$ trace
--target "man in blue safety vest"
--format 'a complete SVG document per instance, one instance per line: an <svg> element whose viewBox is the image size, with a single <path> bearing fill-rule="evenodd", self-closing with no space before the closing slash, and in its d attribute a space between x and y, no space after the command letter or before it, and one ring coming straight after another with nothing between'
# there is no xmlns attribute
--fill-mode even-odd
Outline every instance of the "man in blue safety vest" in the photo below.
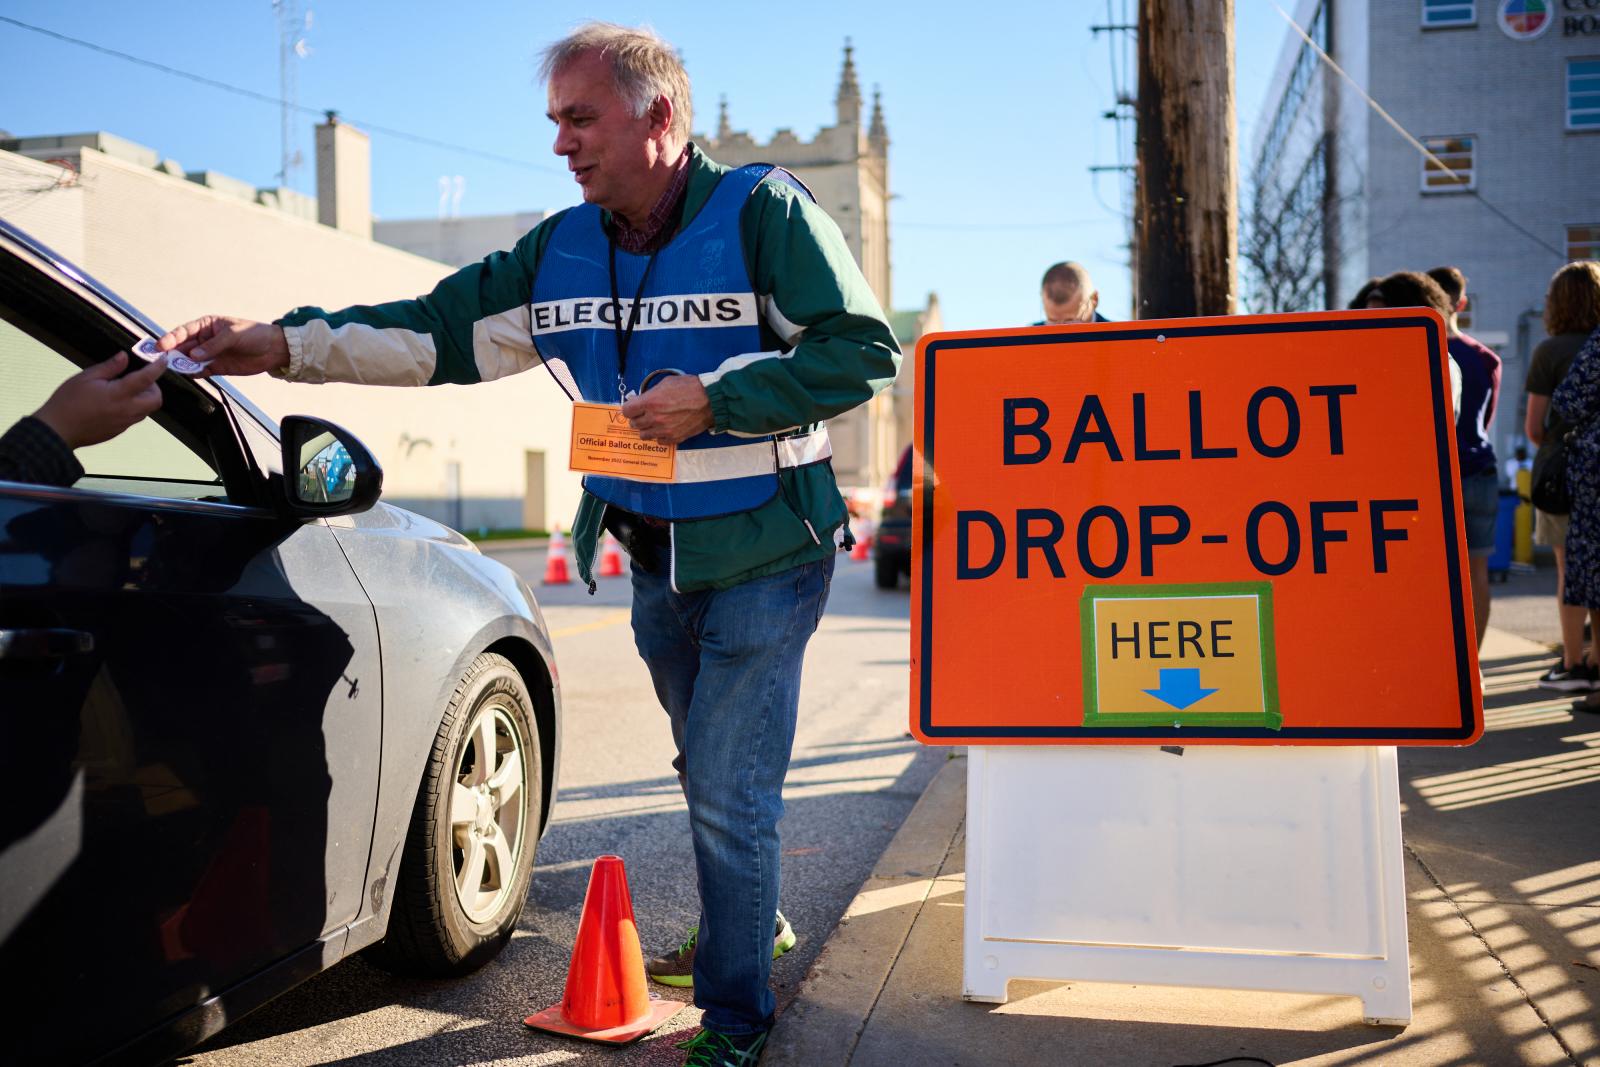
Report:
<svg viewBox="0 0 1600 1067"><path fill-rule="evenodd" d="M846 513L832 472L825 420L863 403L894 381L901 358L891 330L837 228L796 178L768 165L723 168L690 143L690 82L672 47L651 32L592 22L546 50L543 66L555 143L582 191L583 204L549 216L515 245L445 279L424 298L332 312L302 307L268 325L211 315L162 338L219 374L270 373L293 380L402 385L473 383L543 365L573 400L615 404L643 439L677 447L671 482L589 475L573 531L579 577L591 582L602 529L614 530L632 555L634 639L669 718L690 817L700 897L700 924L677 949L649 962L652 978L694 988L704 1031L689 1044L687 1064L754 1065L773 1021L771 961L795 941L777 908L781 793L795 730L803 651L823 612Z"/></svg>

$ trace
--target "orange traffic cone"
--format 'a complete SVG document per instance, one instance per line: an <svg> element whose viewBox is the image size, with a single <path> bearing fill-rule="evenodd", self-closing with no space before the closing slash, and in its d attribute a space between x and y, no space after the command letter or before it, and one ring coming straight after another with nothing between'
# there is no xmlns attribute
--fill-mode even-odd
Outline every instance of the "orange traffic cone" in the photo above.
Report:
<svg viewBox="0 0 1600 1067"><path fill-rule="evenodd" d="M614 1045L629 1044L655 1029L684 1006L681 1002L652 998L647 987L642 953L621 857L603 854L593 864L562 1002L523 1020L528 1027Z"/></svg>
<svg viewBox="0 0 1600 1067"><path fill-rule="evenodd" d="M608 531L604 536L598 577L618 577L623 575L622 557L619 544Z"/></svg>
<svg viewBox="0 0 1600 1067"><path fill-rule="evenodd" d="M569 574L565 543L565 539L559 527L552 532L548 548L547 563L543 579L543 585L552 585L569 584L571 580Z"/></svg>
<svg viewBox="0 0 1600 1067"><path fill-rule="evenodd" d="M857 521L855 534L856 540L850 556L852 561L865 561L870 559L870 551L873 529L870 520L863 517Z"/></svg>

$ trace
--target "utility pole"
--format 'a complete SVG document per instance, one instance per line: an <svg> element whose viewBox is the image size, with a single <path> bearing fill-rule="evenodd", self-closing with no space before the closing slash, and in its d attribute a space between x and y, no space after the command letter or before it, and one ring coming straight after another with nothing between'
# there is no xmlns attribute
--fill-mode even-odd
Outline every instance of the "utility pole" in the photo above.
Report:
<svg viewBox="0 0 1600 1067"><path fill-rule="evenodd" d="M1320 66L1322 78L1323 120L1321 221L1324 307L1341 308L1344 303L1340 293L1340 270L1343 260L1343 229L1342 225L1340 132L1342 128L1341 103L1343 91L1338 75L1330 66L1324 64ZM1323 20L1324 50L1334 56L1341 42L1336 39L1338 0L1326 0L1319 17Z"/></svg>
<svg viewBox="0 0 1600 1067"><path fill-rule="evenodd" d="M1139 0L1135 244L1135 315L1140 318L1233 314L1236 301L1238 228L1236 126L1234 111L1234 0Z"/></svg>

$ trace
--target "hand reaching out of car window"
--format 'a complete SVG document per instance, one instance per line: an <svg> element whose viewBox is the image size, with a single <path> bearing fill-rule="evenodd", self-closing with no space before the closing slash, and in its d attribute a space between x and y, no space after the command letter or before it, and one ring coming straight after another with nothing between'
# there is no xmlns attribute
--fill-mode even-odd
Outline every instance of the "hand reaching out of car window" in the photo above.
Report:
<svg viewBox="0 0 1600 1067"><path fill-rule="evenodd" d="M282 327L229 316L207 315L175 328L158 339L157 345L164 352L175 349L196 362L207 364L206 371L197 377L220 375L242 376L286 369L291 361L288 346Z"/></svg>
<svg viewBox="0 0 1600 1067"><path fill-rule="evenodd" d="M53 430L72 449L110 440L161 407L162 397L157 381L166 368L164 358L123 376L129 357L126 352L119 352L108 360L91 366L64 381L33 416Z"/></svg>

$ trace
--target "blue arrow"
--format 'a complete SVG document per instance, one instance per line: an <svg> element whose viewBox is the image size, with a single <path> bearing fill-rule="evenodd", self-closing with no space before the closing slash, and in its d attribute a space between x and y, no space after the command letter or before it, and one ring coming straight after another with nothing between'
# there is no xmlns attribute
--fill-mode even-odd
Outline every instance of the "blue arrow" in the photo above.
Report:
<svg viewBox="0 0 1600 1067"><path fill-rule="evenodd" d="M1179 710L1184 710L1219 690L1200 687L1200 672L1198 668L1159 669L1159 688L1143 690L1147 694Z"/></svg>

